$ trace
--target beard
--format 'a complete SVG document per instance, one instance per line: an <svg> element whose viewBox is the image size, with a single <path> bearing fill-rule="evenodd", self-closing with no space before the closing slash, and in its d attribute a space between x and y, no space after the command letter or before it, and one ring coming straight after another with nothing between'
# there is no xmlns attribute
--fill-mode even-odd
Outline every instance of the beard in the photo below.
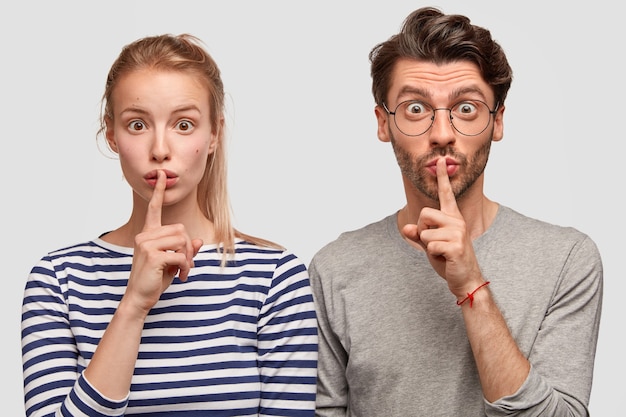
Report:
<svg viewBox="0 0 626 417"><path fill-rule="evenodd" d="M472 155L464 155L456 152L453 146L438 147L423 155L413 155L399 145L390 130L391 143L401 172L421 194L434 201L439 202L437 181L426 169L426 164L434 158L448 156L455 159L459 164L459 169L454 179L450 178L453 193L457 200L463 196L483 173L487 163L492 140L487 141ZM493 128L489 135L491 139L493 132Z"/></svg>

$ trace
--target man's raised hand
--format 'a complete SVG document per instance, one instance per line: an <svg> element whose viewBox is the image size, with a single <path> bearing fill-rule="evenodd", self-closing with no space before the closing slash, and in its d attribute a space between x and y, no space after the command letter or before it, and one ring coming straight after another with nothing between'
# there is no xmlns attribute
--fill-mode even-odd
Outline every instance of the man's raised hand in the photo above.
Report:
<svg viewBox="0 0 626 417"><path fill-rule="evenodd" d="M482 282L482 276L474 252L470 235L467 230L466 224L457 204L447 170L446 158L442 157L437 162L436 168L438 188L439 209L429 207L423 208L415 226L402 229L406 236L418 242L425 250L431 264L437 273L446 280L451 291L458 296L463 296L469 288L475 287L477 282Z"/></svg>

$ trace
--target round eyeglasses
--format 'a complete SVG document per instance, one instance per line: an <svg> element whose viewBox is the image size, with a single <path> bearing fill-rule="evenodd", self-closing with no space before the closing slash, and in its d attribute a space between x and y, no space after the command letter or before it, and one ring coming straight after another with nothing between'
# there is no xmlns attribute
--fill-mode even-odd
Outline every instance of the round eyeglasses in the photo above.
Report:
<svg viewBox="0 0 626 417"><path fill-rule="evenodd" d="M461 134L467 136L475 136L480 134L486 130L491 120L491 116L497 112L497 107L493 110L490 109L487 103L479 100L467 100L457 103L450 108L434 108L427 103L415 100L400 102L393 112L389 110L383 101L383 106L388 114L394 116L394 121L398 129L404 134L408 136L419 136L427 132L433 124L435 119L436 111L441 110L445 110L449 112L449 117L452 127Z"/></svg>

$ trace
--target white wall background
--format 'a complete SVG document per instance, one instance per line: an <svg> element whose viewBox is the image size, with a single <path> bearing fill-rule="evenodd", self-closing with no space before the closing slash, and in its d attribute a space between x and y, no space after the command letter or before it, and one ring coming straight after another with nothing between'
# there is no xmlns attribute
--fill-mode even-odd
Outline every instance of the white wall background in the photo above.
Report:
<svg viewBox="0 0 626 417"><path fill-rule="evenodd" d="M118 164L99 153L95 139L100 98L108 68L124 44L146 35L189 32L202 38L221 67L229 99L229 147L231 199L238 229L283 243L308 263L316 250L344 230L359 227L396 210L404 203L399 174L389 145L377 141L367 55L373 46L397 31L405 15L425 2L407 1L386 2L294 1L118 1L84 2L76 0L3 2L0 8L0 111L2 178L1 210L3 288L2 327L3 416L23 415L19 322L23 287L30 268L47 251L91 238L120 225L130 213L130 189L123 180ZM605 299L591 402L592 416L618 416L626 365L624 345L623 302L626 297L626 283L619 267L625 246L623 157L625 146L624 30L618 1L566 2L530 1L521 2L440 0L430 3L448 12L468 14L475 23L488 27L507 52L515 77L507 102L504 141L495 144L487 171L486 195L531 216L577 228L589 234L599 246L605 265Z"/></svg>

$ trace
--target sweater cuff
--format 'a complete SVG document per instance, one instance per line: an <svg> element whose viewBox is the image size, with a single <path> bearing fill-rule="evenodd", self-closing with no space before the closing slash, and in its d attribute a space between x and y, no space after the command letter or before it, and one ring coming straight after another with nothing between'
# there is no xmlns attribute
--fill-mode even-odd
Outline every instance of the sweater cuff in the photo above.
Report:
<svg viewBox="0 0 626 417"><path fill-rule="evenodd" d="M123 416L126 410L130 393L122 400L113 400L105 396L94 387L90 383L86 378L82 372L76 383L74 391L75 395L71 400L72 406L76 407L77 415L92 415L96 413L111 416Z"/></svg>
<svg viewBox="0 0 626 417"><path fill-rule="evenodd" d="M551 391L547 383L534 369L531 363L531 367L528 376L520 388L512 395L503 397L492 403L485 400L485 411L487 416L492 417L501 417L510 416L511 412L529 409L533 406L542 402L547 399Z"/></svg>

